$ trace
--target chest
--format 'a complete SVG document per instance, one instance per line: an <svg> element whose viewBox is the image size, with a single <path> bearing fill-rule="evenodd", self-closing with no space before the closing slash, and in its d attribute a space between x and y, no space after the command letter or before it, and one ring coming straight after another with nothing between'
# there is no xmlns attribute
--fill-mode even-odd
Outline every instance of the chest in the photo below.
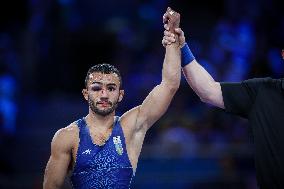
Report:
<svg viewBox="0 0 284 189"><path fill-rule="evenodd" d="M256 99L254 103L254 106L249 118L250 124L252 128L254 138L257 144L261 144L258 148L264 148L264 146L268 146L271 148L278 147L275 151L284 150L280 146L284 141L284 96L281 91L274 90L270 90L269 93L261 92Z"/></svg>
<svg viewBox="0 0 284 189"><path fill-rule="evenodd" d="M75 146L77 146L76 152L75 149L73 154L74 164L74 168L79 167L82 169L91 170L107 169L113 167L129 167L130 165L126 151L125 147L125 143L121 135L111 135L104 145L100 146L93 143L91 137L80 138L79 143Z"/></svg>
<svg viewBox="0 0 284 189"><path fill-rule="evenodd" d="M270 123L274 125L284 125L284 95L281 91L275 90L271 90L268 92L263 92L259 94L255 102L254 106L254 110L255 114L258 118L262 120Z"/></svg>

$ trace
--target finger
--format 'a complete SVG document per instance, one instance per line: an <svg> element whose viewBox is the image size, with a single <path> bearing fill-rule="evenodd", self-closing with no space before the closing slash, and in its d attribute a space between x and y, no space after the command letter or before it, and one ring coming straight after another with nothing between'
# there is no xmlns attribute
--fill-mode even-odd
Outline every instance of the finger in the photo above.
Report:
<svg viewBox="0 0 284 189"><path fill-rule="evenodd" d="M164 39L162 40L162 44L165 48L166 46L166 45L164 41Z"/></svg>
<svg viewBox="0 0 284 189"><path fill-rule="evenodd" d="M179 36L184 36L184 33L181 28L176 28L175 31Z"/></svg>
<svg viewBox="0 0 284 189"><path fill-rule="evenodd" d="M164 33L164 35L171 37L175 37L174 33L173 33L169 31L165 30Z"/></svg>
<svg viewBox="0 0 284 189"><path fill-rule="evenodd" d="M162 38L169 42L173 43L177 40L173 37L170 37L164 36L164 38Z"/></svg>
<svg viewBox="0 0 284 189"><path fill-rule="evenodd" d="M164 48L165 47L172 44L173 43L163 43Z"/></svg>
<svg viewBox="0 0 284 189"><path fill-rule="evenodd" d="M174 43L176 41L175 38L171 37L164 36L163 39L165 43Z"/></svg>
<svg viewBox="0 0 284 189"><path fill-rule="evenodd" d="M165 30L169 30L169 25L168 24L164 24L164 28Z"/></svg>
<svg viewBox="0 0 284 189"><path fill-rule="evenodd" d="M166 12L163 16L163 22L164 24L168 22L169 18L168 14Z"/></svg>
<svg viewBox="0 0 284 189"><path fill-rule="evenodd" d="M166 30L164 31L164 35L170 37L170 36L174 37L174 34Z"/></svg>
<svg viewBox="0 0 284 189"><path fill-rule="evenodd" d="M181 15L179 13L174 11L174 10L169 7L168 7L166 12L170 15L175 17L179 17Z"/></svg>
<svg viewBox="0 0 284 189"><path fill-rule="evenodd" d="M176 32L179 36L180 34L180 28L175 28L174 31L175 29L175 34Z"/></svg>
<svg viewBox="0 0 284 189"><path fill-rule="evenodd" d="M167 11L163 16L163 23L167 23L170 18L170 16Z"/></svg>
<svg viewBox="0 0 284 189"><path fill-rule="evenodd" d="M175 12L175 17L178 18L180 17L180 14L177 12Z"/></svg>
<svg viewBox="0 0 284 189"><path fill-rule="evenodd" d="M166 46L172 44L170 42L164 39L162 40L162 44L165 48Z"/></svg>
<svg viewBox="0 0 284 189"><path fill-rule="evenodd" d="M168 42L167 37L164 36L163 38L163 42L167 44Z"/></svg>
<svg viewBox="0 0 284 189"><path fill-rule="evenodd" d="M183 34L182 33L182 32L181 28L175 28L175 32L179 35Z"/></svg>
<svg viewBox="0 0 284 189"><path fill-rule="evenodd" d="M181 32L180 33L181 36L184 36L184 34L183 30L180 29Z"/></svg>

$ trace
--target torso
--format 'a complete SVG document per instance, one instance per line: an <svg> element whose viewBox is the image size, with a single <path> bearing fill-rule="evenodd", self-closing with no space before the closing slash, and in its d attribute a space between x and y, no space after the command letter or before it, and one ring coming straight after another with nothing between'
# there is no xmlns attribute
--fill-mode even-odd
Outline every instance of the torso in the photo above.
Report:
<svg viewBox="0 0 284 189"><path fill-rule="evenodd" d="M87 123L82 119L77 122L81 122L79 127L75 122L68 127L72 128L74 133L73 142L71 153L72 157L72 165L70 170L72 170L72 174L71 178L73 186L76 188L83 185L89 187L97 186L108 187L113 187L116 182L120 184L115 186L115 188L125 188L126 185L131 182L132 176L134 174L133 163L135 163L131 157L127 154L134 154L127 151L132 149L127 147L129 143L125 140L124 134L119 122L114 125L113 130L108 141L104 145L100 146L94 144L94 136L92 136L88 126L83 123ZM98 179L90 179L94 177Z"/></svg>
<svg viewBox="0 0 284 189"><path fill-rule="evenodd" d="M284 187L283 179L284 177L284 149L282 144L284 143L284 93L278 88L271 86L263 86L259 91L258 95L255 101L253 110L252 110L249 118L250 124L252 127L254 140L256 149L255 151L256 157L256 161L257 175L259 183L262 188L280 188Z"/></svg>
<svg viewBox="0 0 284 189"><path fill-rule="evenodd" d="M284 146L283 148L284 140L284 79L260 78L254 78L238 83L223 83L222 88L222 93L226 108L226 111L243 117L248 118L253 137L255 158L256 172L258 184L261 189L265 188L273 189L284 188Z"/></svg>
<svg viewBox="0 0 284 189"><path fill-rule="evenodd" d="M128 153L128 156L134 172L136 171L138 160L142 147L146 131L145 132L141 132L133 133L133 132L130 128L135 126L131 125L128 125L126 120L121 120L120 124L122 128L124 134L126 146L126 149ZM70 162L69 171L71 172L73 171L76 160L80 140L79 139L79 129L76 123L74 122L68 126L68 130L69 130L73 133L69 136L73 138L70 140L72 143L72 149L70 149L70 154L72 157L72 161ZM95 141L95 137L91 135L92 140Z"/></svg>

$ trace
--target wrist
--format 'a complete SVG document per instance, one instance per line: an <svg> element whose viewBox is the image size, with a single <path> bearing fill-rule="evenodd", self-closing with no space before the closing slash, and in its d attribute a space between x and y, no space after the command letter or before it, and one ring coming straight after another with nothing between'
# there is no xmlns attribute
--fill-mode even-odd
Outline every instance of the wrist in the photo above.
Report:
<svg viewBox="0 0 284 189"><path fill-rule="evenodd" d="M180 43L180 48L183 48L186 44L185 40L184 42Z"/></svg>
<svg viewBox="0 0 284 189"><path fill-rule="evenodd" d="M181 50L181 66L184 67L192 62L195 58L192 53L187 43L185 42L182 47Z"/></svg>

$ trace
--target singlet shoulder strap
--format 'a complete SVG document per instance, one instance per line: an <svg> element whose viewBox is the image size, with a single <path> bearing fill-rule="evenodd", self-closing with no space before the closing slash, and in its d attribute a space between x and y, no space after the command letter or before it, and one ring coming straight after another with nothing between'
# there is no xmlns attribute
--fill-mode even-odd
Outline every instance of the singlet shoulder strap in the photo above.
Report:
<svg viewBox="0 0 284 189"><path fill-rule="evenodd" d="M113 134L117 134L118 131L120 133L121 128L120 123L120 117L119 116L115 116L114 121L114 123Z"/></svg>
<svg viewBox="0 0 284 189"><path fill-rule="evenodd" d="M80 140L85 140L89 138L90 137L89 134L88 129L86 125L85 117L82 118L76 121L77 126L78 124L79 132L79 136Z"/></svg>
<svg viewBox="0 0 284 189"><path fill-rule="evenodd" d="M119 116L115 116L114 121L116 125L118 122L120 122L120 117Z"/></svg>
<svg viewBox="0 0 284 189"><path fill-rule="evenodd" d="M80 131L81 129L85 124L84 121L84 118L82 118L80 119L75 122L77 125L79 129Z"/></svg>

